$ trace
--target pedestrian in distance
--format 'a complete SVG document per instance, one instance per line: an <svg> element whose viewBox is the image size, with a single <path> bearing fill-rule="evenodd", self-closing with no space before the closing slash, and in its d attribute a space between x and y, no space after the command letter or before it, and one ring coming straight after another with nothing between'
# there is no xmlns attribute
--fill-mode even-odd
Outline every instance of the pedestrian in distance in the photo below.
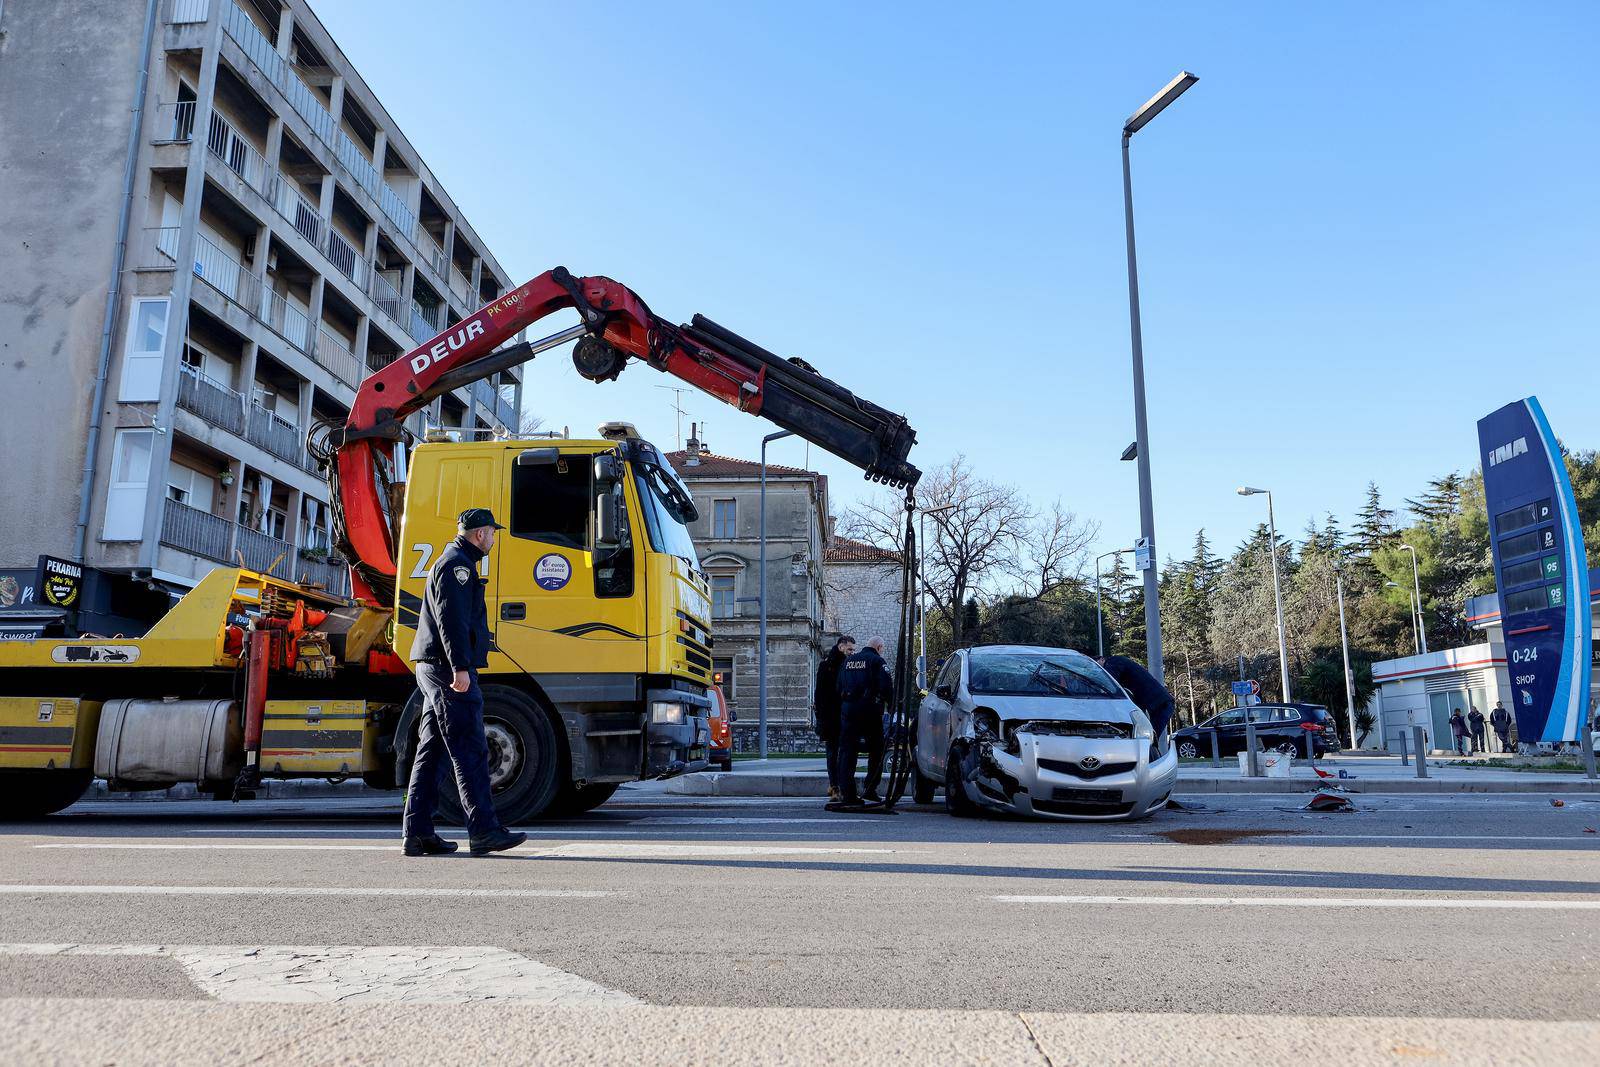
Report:
<svg viewBox="0 0 1600 1067"><path fill-rule="evenodd" d="M1509 732L1511 724L1511 715L1503 706L1503 702L1498 700L1489 717L1490 723L1497 736L1500 752L1510 752Z"/></svg>
<svg viewBox="0 0 1600 1067"><path fill-rule="evenodd" d="M408 857L452 853L458 846L437 836L433 822L441 782L451 768L466 819L471 854L480 855L510 849L526 841L526 834L509 832L501 823L493 805L478 669L485 667L492 642L488 626L483 580L478 576L478 565L492 548L499 525L488 509L472 508L458 516L458 535L429 571L411 655L423 701L415 760L412 765L403 825L403 851Z"/></svg>
<svg viewBox="0 0 1600 1067"><path fill-rule="evenodd" d="M884 642L881 637L872 637L861 650L845 659L839 670L838 688L841 710L841 730L835 767L835 780L840 792L840 804L858 807L863 802L882 803L876 790L881 780L884 757L883 711L892 704L894 692L893 679L882 656ZM855 775L856 762L864 748L868 760L863 792L858 793Z"/></svg>
<svg viewBox="0 0 1600 1067"><path fill-rule="evenodd" d="M1467 717L1472 741L1472 747L1475 753L1481 754L1487 751L1486 730L1486 719L1483 713L1472 704Z"/></svg>
<svg viewBox="0 0 1600 1067"><path fill-rule="evenodd" d="M837 752L841 730L841 710L838 685L839 671L845 660L856 652L855 638L842 634L822 660L815 675L813 712L815 729L824 746L829 784L829 800L836 802L841 796L836 777Z"/></svg>
<svg viewBox="0 0 1600 1067"><path fill-rule="evenodd" d="M1468 739L1469 726L1459 706L1453 712L1448 721L1451 729L1456 755L1469 755L1470 743Z"/></svg>

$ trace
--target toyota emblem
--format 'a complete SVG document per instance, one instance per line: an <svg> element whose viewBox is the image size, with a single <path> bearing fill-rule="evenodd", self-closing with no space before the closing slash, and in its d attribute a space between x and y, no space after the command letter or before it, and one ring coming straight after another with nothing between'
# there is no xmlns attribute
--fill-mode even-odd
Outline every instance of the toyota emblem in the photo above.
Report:
<svg viewBox="0 0 1600 1067"><path fill-rule="evenodd" d="M1092 770L1099 766L1101 761L1096 757L1091 755L1083 758L1080 762L1080 766L1087 770Z"/></svg>

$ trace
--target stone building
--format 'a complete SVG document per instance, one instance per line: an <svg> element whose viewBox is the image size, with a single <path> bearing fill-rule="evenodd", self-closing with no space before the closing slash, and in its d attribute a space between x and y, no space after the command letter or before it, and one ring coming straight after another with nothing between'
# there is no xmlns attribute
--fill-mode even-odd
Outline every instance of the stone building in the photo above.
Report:
<svg viewBox="0 0 1600 1067"><path fill-rule="evenodd" d="M827 478L819 473L767 463L767 590L769 751L812 751L820 747L810 727L812 686L821 646L826 595L823 580L823 558L828 522ZM666 456L694 496L700 516L690 528L703 570L709 575L713 602L714 664L738 719L734 725L735 747L742 752L757 748L758 684L760 466L757 462L711 454L691 440L689 449Z"/></svg>
<svg viewBox="0 0 1600 1067"><path fill-rule="evenodd" d="M65 623L74 629L137 633L215 565L234 561L344 590L348 575L329 559L328 488L305 446L307 431L317 423L343 423L361 379L485 305L515 284L304 0L81 0L0 4L0 165L0 395L6 399L0 446L13 467L0 517L0 583L25 592L42 554L86 564L83 603ZM513 369L435 400L430 421L467 432L518 422L521 372Z"/></svg>
<svg viewBox="0 0 1600 1067"><path fill-rule="evenodd" d="M893 670L901 616L902 570L899 554L868 543L835 535L829 540L825 553L824 648L830 647L839 635L848 634L863 642L875 635L885 640L885 657Z"/></svg>

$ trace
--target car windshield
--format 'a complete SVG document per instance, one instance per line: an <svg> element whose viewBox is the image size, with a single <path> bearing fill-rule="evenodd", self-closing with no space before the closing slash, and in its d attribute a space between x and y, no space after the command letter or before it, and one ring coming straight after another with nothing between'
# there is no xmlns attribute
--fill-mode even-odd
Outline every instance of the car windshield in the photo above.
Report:
<svg viewBox="0 0 1600 1067"><path fill-rule="evenodd" d="M1123 691L1098 665L1084 657L1064 652L1057 653L1020 651L975 653L970 661L968 689L973 693L1019 695L1060 696L1100 699L1125 697Z"/></svg>
<svg viewBox="0 0 1600 1067"><path fill-rule="evenodd" d="M645 460L635 462L636 482L651 545L656 552L677 556L698 570L698 561L695 547L687 529L687 523L694 521L698 516L692 497L687 489L670 468Z"/></svg>

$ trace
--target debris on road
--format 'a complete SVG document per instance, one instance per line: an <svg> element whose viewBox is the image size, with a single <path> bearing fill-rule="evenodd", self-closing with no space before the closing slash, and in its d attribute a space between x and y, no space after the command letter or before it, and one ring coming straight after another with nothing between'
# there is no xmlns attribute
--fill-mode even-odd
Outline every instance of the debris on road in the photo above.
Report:
<svg viewBox="0 0 1600 1067"><path fill-rule="evenodd" d="M1321 812L1352 812L1356 810L1349 798L1341 794L1325 791L1320 791L1314 795L1306 806L1306 810Z"/></svg>

